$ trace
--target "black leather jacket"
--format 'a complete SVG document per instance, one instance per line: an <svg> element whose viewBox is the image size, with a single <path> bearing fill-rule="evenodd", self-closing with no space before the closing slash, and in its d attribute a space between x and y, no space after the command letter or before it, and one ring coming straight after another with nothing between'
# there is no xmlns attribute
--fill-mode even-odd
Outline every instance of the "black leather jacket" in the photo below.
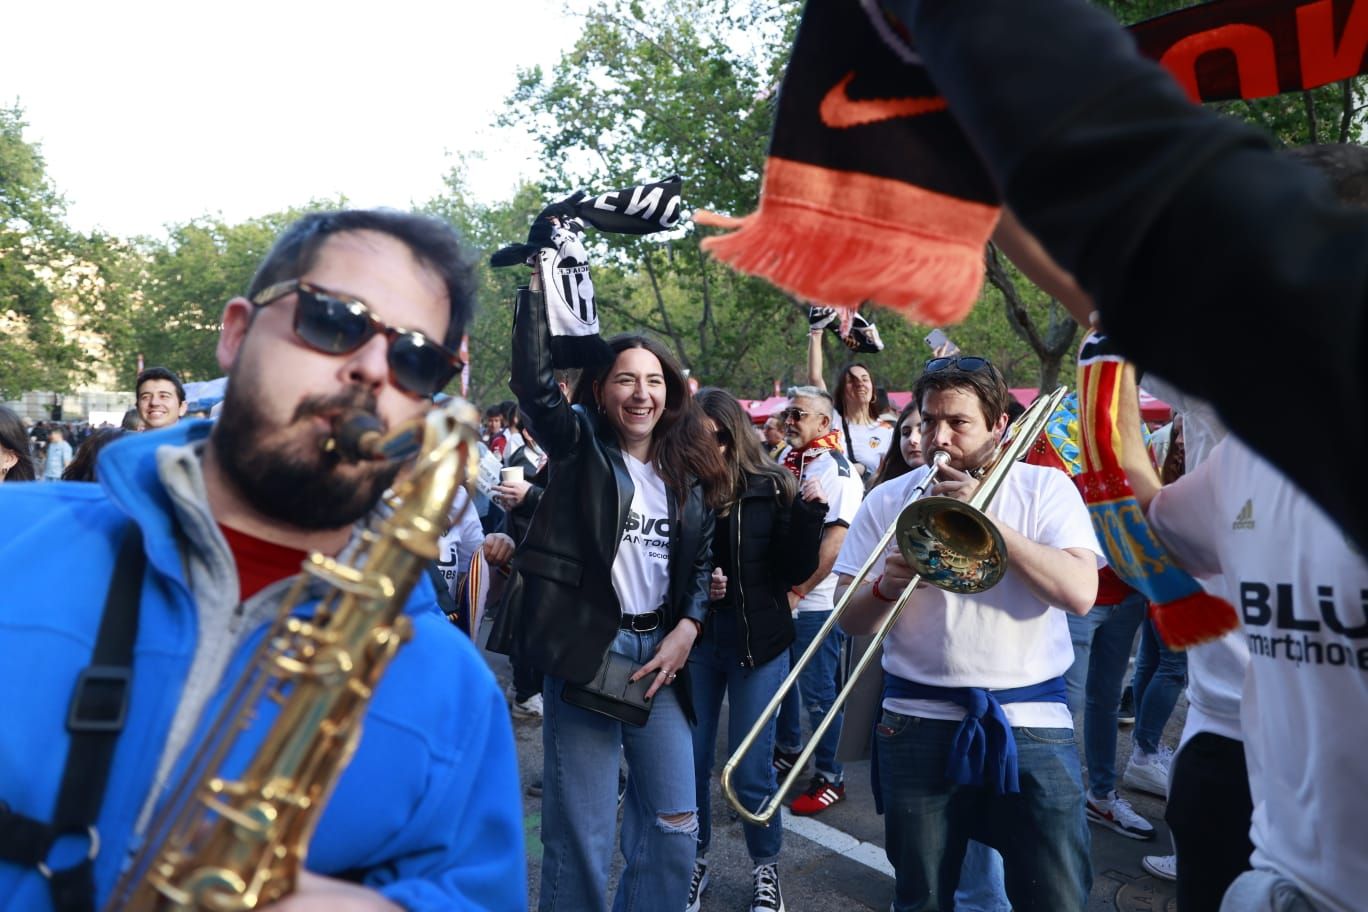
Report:
<svg viewBox="0 0 1368 912"><path fill-rule="evenodd" d="M787 596L789 588L809 578L816 569L826 510L825 503L812 504L796 498L788 508L778 502L773 480L761 475L747 476L747 487L737 504L717 523L717 536L727 535L733 566L721 568L728 577L730 607L714 609L737 611L737 652L743 666L756 667L781 654L796 638Z"/></svg>
<svg viewBox="0 0 1368 912"><path fill-rule="evenodd" d="M513 333L511 387L548 457L548 479L531 523L511 562L520 579L519 590L491 632L491 647L497 651L521 650L522 655L547 673L578 684L591 679L619 628L621 609L610 573L627 521L634 488L612 428L589 411L566 402L555 382L549 347L550 336L542 295L519 289ZM685 616L703 624L707 611L714 515L704 502L701 486L693 484L683 505L670 496L669 585L664 624L668 632ZM687 716L693 718L686 669L680 669L674 687Z"/></svg>

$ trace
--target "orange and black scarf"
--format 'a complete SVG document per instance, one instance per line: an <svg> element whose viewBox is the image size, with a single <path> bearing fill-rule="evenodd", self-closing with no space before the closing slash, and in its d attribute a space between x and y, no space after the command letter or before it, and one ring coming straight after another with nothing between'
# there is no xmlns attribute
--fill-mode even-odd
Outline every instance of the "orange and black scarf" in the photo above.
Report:
<svg viewBox="0 0 1368 912"><path fill-rule="evenodd" d="M698 224L736 230L704 239L703 248L738 270L764 278L806 302L852 310L867 300L893 308L914 322L941 326L964 318L983 285L983 251L1000 213L999 195L918 59L912 36L877 0L808 0L783 82L757 212L740 219L696 210ZM1139 50L1168 68L1196 101L1262 97L1317 87L1368 71L1368 0L1216 0L1132 26Z"/></svg>
<svg viewBox="0 0 1368 912"><path fill-rule="evenodd" d="M833 430L828 433L809 442L801 448L792 448L784 457L783 464L795 477L801 479L801 473L808 460L816 456L818 451L828 449L841 450L841 435L839 431Z"/></svg>

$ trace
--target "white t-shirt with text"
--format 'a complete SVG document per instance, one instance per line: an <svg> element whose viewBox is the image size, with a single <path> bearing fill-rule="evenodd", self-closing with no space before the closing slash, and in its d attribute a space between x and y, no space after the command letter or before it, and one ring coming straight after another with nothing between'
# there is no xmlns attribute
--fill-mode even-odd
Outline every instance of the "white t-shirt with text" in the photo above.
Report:
<svg viewBox="0 0 1368 912"><path fill-rule="evenodd" d="M1368 852L1364 851L1368 801L1368 753L1365 749L1364 720L1368 718L1368 563L1327 515L1271 465L1229 436L1191 473L1161 490L1148 509L1149 523L1175 558L1196 576L1223 575L1225 592L1241 615L1249 656L1240 715L1254 806L1251 834L1254 867L1273 868L1293 881L1323 909L1361 910L1368 877Z"/></svg>
<svg viewBox="0 0 1368 912"><path fill-rule="evenodd" d="M976 595L960 595L929 586L916 590L884 643L884 670L915 682L936 686L1002 689L1035 685L1065 674L1074 658L1065 612L1044 602L1012 568L1009 555L1008 568L997 586ZM993 522L1010 527L1035 542L1057 549L1082 549L1096 554L1098 567L1104 564L1085 503L1068 476L1056 469L1018 463L1011 467L988 509ZM908 495L929 471L923 467L873 488L853 522L833 569L853 577L906 504ZM1063 702L1003 703L1004 713L1012 726L1072 728L1071 713ZM883 707L905 715L948 720L962 720L966 710L953 702L889 698ZM888 551L874 563L870 579L881 575Z"/></svg>
<svg viewBox="0 0 1368 912"><path fill-rule="evenodd" d="M630 615L648 613L661 608L668 590L668 570L670 527L668 494L663 480L652 465L639 461L624 452L623 458L634 485L633 497L626 526L611 571L612 581L620 602L622 613Z"/></svg>
<svg viewBox="0 0 1368 912"><path fill-rule="evenodd" d="M459 601L457 589L459 581L469 570L471 559L483 543L484 535L482 524L466 490L462 487L455 495L450 516L460 514L454 525L438 540L438 567L452 596Z"/></svg>
<svg viewBox="0 0 1368 912"><path fill-rule="evenodd" d="M855 516L864 493L862 483L843 454L830 448L805 453L809 457L802 463L799 485L811 476L816 478L827 499L827 511L823 526L837 525L848 526ZM833 607L833 596L836 584L836 575L831 573L805 595L797 604L797 611L830 611Z"/></svg>

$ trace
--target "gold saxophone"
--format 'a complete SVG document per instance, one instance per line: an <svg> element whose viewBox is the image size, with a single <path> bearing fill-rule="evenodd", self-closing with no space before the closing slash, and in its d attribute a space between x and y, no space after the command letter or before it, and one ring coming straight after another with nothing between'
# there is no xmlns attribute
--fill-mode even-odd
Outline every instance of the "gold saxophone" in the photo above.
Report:
<svg viewBox="0 0 1368 912"><path fill-rule="evenodd" d="M114 892L106 910L247 910L274 902L292 893L320 814L360 741L363 717L375 687L397 650L412 635L412 623L401 611L424 566L437 557L437 544L458 488L472 484L478 464L478 412L465 400L454 399L383 438L373 418L341 422L331 442L353 459L387 459L418 452L417 461L395 491L397 507L374 531L367 529L352 565L315 553L309 557L278 618L230 694L175 790L149 826L147 843ZM250 726L264 700L280 706L262 744L241 773L230 779L221 769L239 734ZM310 620L291 616L311 575L331 587Z"/></svg>

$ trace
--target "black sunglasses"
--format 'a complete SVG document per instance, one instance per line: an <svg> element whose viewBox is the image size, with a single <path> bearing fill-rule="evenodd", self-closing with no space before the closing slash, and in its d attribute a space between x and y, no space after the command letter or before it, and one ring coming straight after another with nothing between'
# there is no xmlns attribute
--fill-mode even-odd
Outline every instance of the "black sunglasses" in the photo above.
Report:
<svg viewBox="0 0 1368 912"><path fill-rule="evenodd" d="M972 373L984 370L993 370L993 366L988 359L976 356L950 356L929 359L924 366L923 373L932 373L952 369Z"/></svg>
<svg viewBox="0 0 1368 912"><path fill-rule="evenodd" d="M251 299L257 307L264 307L292 293L298 295L293 324L295 335L309 347L327 354L339 355L354 352L378 333L383 333L389 341L387 359L392 379L396 386L416 396L430 397L441 391L464 365L458 355L419 332L394 328L379 320L363 301L339 297L296 278L268 286Z"/></svg>
<svg viewBox="0 0 1368 912"><path fill-rule="evenodd" d="M802 420L812 413L795 407L791 407L780 411L777 416L783 421L791 420L796 422Z"/></svg>

